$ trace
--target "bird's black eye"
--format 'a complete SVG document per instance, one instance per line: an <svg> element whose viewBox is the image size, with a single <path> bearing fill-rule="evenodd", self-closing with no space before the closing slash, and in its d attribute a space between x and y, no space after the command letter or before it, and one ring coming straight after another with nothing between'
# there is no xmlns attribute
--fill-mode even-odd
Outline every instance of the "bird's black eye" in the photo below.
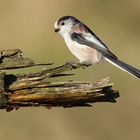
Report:
<svg viewBox="0 0 140 140"><path fill-rule="evenodd" d="M66 24L64 23L63 21L61 24L62 26Z"/></svg>

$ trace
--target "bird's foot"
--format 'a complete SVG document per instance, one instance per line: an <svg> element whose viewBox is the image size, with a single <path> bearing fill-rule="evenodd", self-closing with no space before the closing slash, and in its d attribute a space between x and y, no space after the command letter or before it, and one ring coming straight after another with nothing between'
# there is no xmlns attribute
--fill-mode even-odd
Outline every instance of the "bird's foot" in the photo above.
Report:
<svg viewBox="0 0 140 140"><path fill-rule="evenodd" d="M78 67L79 63L78 61L69 61L64 64L66 65L70 65L71 67L71 69L76 69Z"/></svg>
<svg viewBox="0 0 140 140"><path fill-rule="evenodd" d="M68 61L70 62L66 62L65 65L70 65L71 66L71 70L74 69L80 68L80 67L84 69L92 65L84 62L82 62L82 63L78 61Z"/></svg>
<svg viewBox="0 0 140 140"><path fill-rule="evenodd" d="M83 65L83 69L84 69L92 65L93 64L90 64L85 62L81 62L83 63L79 63L82 67Z"/></svg>

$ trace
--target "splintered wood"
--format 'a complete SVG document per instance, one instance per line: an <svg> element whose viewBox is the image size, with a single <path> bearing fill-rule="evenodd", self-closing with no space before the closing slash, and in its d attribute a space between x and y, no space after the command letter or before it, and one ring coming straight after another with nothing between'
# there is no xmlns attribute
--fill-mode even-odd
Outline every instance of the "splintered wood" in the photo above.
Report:
<svg viewBox="0 0 140 140"><path fill-rule="evenodd" d="M68 74L64 73L64 72L80 68L85 68L85 65L80 64L75 62L70 62L61 66L52 68L47 68L39 72L35 72L24 74L6 74L6 72L1 71L0 76L0 109L5 109L8 111L22 107L28 107L32 106L36 107L40 106L51 107L75 107L90 106L94 103L99 102L110 102L115 103L116 101L115 99L119 97L119 92L112 89L113 84L109 83L110 79L106 78L96 82L72 81L66 81L50 82L50 77L52 78L64 76L69 76L73 74ZM15 49L13 50L5 50L0 52L0 68L1 70L21 68L43 65L52 65L52 63L43 64L39 64L35 63L32 59L24 57L20 49Z"/></svg>

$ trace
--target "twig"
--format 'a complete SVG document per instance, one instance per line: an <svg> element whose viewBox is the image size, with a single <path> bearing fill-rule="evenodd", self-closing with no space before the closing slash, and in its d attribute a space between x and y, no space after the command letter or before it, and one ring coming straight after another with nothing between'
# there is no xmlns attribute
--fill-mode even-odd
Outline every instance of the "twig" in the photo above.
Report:
<svg viewBox="0 0 140 140"><path fill-rule="evenodd" d="M27 57L23 57L23 54L21 50L17 49L13 49L9 50L4 50L0 51L0 70L9 69L23 68L28 67L43 65L51 65L54 63L39 64L35 63L32 59Z"/></svg>

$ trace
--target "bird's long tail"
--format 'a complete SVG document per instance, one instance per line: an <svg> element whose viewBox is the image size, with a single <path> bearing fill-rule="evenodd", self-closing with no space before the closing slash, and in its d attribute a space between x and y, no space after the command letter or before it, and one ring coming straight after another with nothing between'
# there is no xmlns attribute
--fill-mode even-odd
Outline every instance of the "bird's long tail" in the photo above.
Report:
<svg viewBox="0 0 140 140"><path fill-rule="evenodd" d="M123 62L120 60L116 58L110 57L106 57L105 60L117 67L126 72L139 79L140 79L140 70L137 70L139 69L132 67L134 66L129 65L124 62Z"/></svg>

